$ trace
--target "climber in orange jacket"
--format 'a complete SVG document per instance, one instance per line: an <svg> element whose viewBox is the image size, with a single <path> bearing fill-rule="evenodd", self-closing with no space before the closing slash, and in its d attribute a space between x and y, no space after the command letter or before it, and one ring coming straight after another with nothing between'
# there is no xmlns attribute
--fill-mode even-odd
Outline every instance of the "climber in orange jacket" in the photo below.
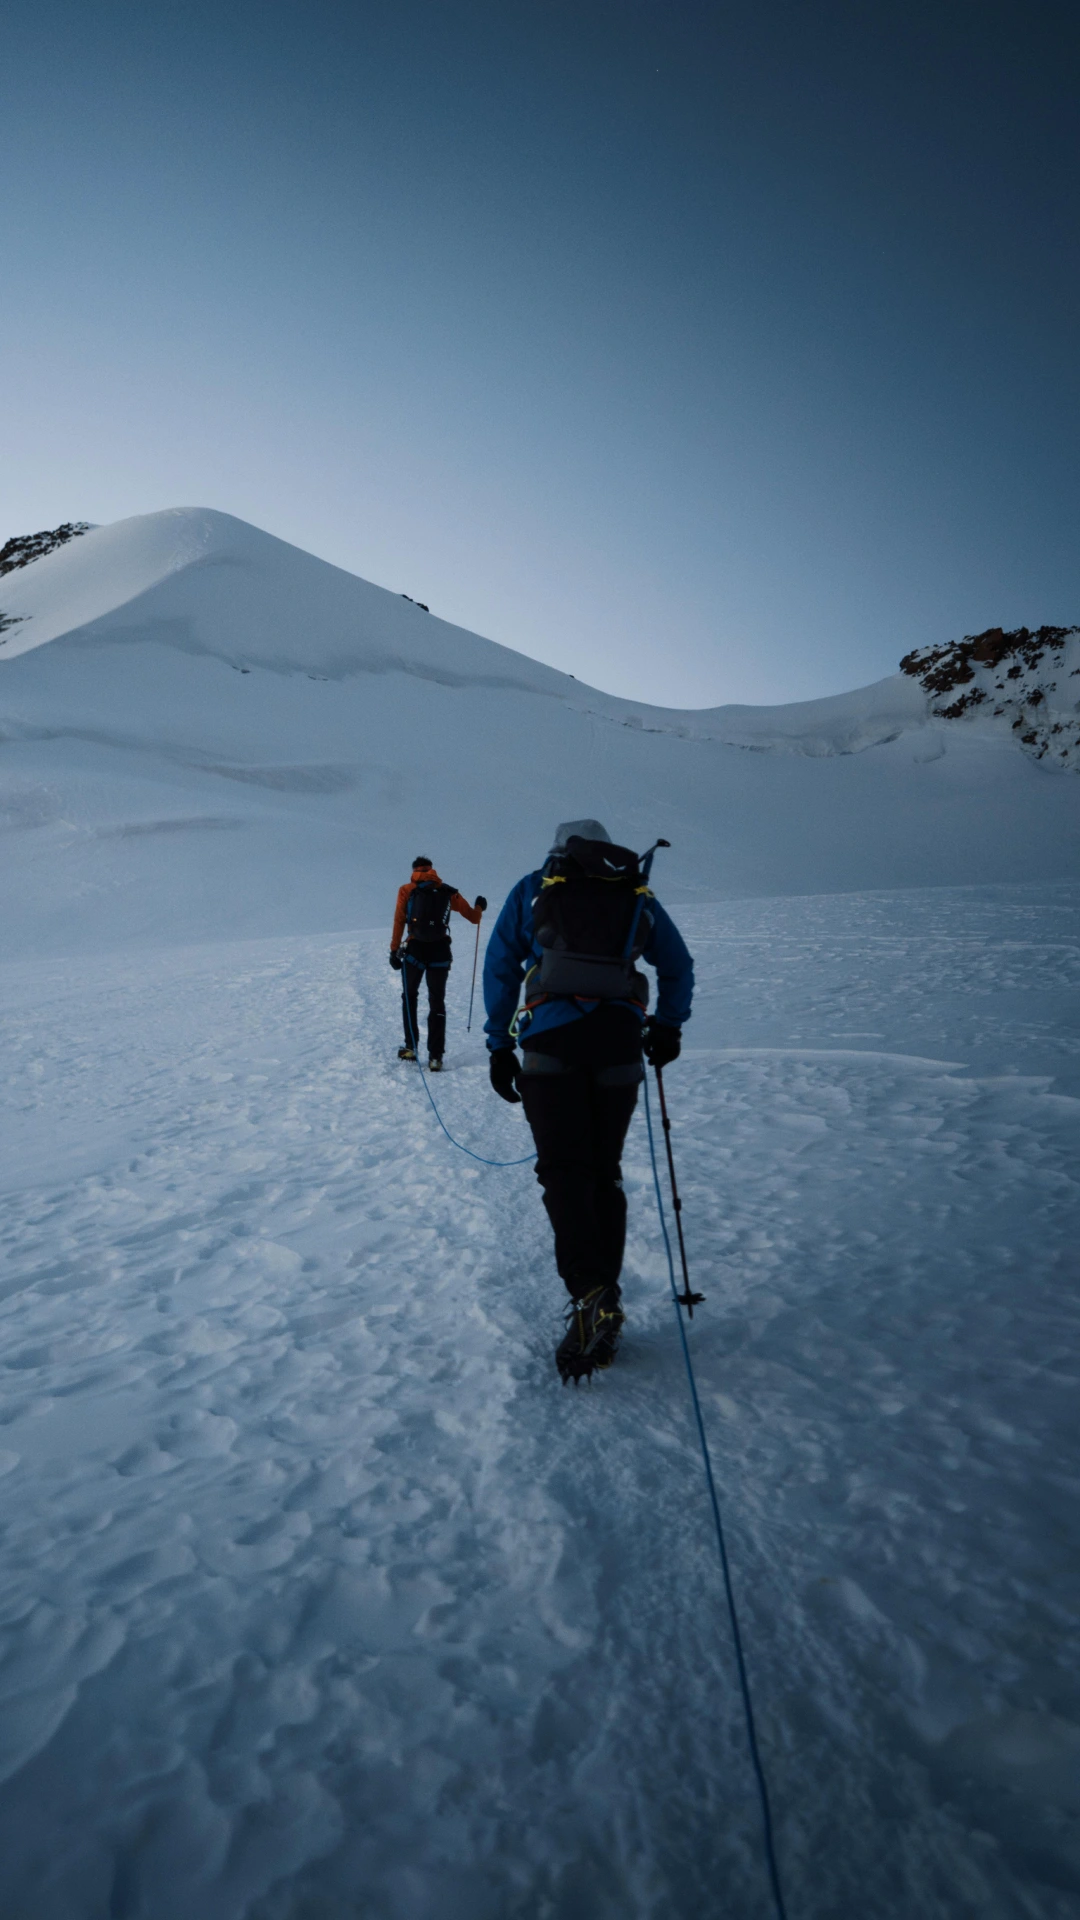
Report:
<svg viewBox="0 0 1080 1920"><path fill-rule="evenodd" d="M399 888L394 916L390 955L390 967L402 972L404 1044L399 1050L399 1059L416 1060L418 1048L418 1002L421 979L426 975L428 988L428 1063L430 1071L441 1071L445 1046L445 1001L447 978L452 961L451 939L448 931L450 912L457 912L473 925L478 925L488 902L479 894L472 908L458 891L442 881L428 858L420 855L413 861L411 879Z"/></svg>

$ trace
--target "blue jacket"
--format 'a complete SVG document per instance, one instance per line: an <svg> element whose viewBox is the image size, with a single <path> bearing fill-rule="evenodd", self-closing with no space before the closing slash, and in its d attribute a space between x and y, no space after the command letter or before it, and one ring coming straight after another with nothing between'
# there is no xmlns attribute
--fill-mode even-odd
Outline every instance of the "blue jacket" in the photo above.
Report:
<svg viewBox="0 0 1080 1920"><path fill-rule="evenodd" d="M541 890L542 871L536 871L519 881L507 898L488 942L483 976L488 1049L495 1051L514 1044L510 1028L517 1010L521 985L528 967L540 960L542 952L534 937L532 902ZM654 1017L663 1024L681 1027L690 1016L694 977L692 959L676 926L655 897L648 903L655 922L642 958L658 972L658 998ZM519 1022L519 1036L522 1040L586 1016L600 1003L561 998L545 1000Z"/></svg>

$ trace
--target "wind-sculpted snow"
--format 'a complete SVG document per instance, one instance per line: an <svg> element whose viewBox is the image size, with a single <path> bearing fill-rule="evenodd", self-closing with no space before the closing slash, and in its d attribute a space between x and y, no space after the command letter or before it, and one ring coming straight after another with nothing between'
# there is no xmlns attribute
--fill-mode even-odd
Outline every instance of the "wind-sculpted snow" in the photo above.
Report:
<svg viewBox="0 0 1080 1920"><path fill-rule="evenodd" d="M560 1389L550 1354L562 1322L546 1224L530 1169L480 1170L447 1146L410 1071L397 1066L398 1005L381 935L277 940L6 967L0 973L5 1116L0 1355L4 1368L0 1912L49 1920L144 1914L156 1920L537 1920L765 1920L769 1907L730 1643L639 1118L629 1138L628 1330L618 1365L589 1392ZM1051 1083L1048 1056L1079 1071L1080 893L1062 886L744 902L684 912L702 989L683 1058L667 1073L693 1277L708 1297L689 1330L725 1512L790 1911L811 1920L849 1914L1071 1920L1080 1897L1076 1820L1077 1695L1077 1101ZM451 976L450 1069L437 1089L455 1133L494 1155L524 1151L524 1121L489 1095L480 1046L464 1037L465 969Z"/></svg>

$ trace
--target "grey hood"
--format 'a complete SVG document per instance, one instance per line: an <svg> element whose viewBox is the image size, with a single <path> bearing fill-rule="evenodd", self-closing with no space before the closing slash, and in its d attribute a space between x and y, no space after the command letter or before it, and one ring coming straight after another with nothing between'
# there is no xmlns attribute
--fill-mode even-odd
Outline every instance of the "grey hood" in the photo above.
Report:
<svg viewBox="0 0 1080 1920"><path fill-rule="evenodd" d="M599 820L586 818L561 823L556 830L550 854L564 851L570 837L576 836L586 840L599 841L611 843L611 836Z"/></svg>

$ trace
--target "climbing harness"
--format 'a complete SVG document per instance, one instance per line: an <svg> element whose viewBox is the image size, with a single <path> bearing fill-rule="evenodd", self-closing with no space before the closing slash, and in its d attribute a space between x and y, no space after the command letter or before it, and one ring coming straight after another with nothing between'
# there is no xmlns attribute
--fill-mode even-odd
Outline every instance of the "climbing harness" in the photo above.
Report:
<svg viewBox="0 0 1080 1920"><path fill-rule="evenodd" d="M762 1818L764 1845L769 1880L778 1920L787 1920L775 1852L768 1788L758 1745L754 1715L722 1520L697 1386L681 1311L671 1244L666 1221L660 1184L647 1077L645 1081L645 1112L656 1199L668 1264L670 1284L713 1514L752 1765L758 1790Z"/></svg>

